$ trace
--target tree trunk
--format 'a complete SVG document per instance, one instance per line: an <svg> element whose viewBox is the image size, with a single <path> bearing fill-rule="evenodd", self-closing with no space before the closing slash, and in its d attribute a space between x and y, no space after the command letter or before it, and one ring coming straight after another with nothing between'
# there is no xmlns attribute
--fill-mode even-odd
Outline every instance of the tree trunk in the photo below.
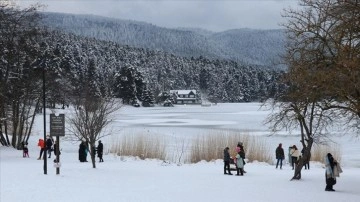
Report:
<svg viewBox="0 0 360 202"><path fill-rule="evenodd" d="M40 100L41 99L38 99L36 105L34 112L33 110L32 118L29 128L28 133L25 134L25 142L28 142L32 129L36 115L37 111L38 110L35 110L39 108Z"/></svg>
<svg viewBox="0 0 360 202"><path fill-rule="evenodd" d="M96 168L96 158L94 157L96 157L95 153L96 155L95 144L96 143L91 143L90 146L91 144L90 148L91 160L93 167L94 168Z"/></svg>
<svg viewBox="0 0 360 202"><path fill-rule="evenodd" d="M10 146L10 140L9 142L8 132L7 121L5 121L4 124L5 134L7 145L8 146Z"/></svg>
<svg viewBox="0 0 360 202"><path fill-rule="evenodd" d="M313 139L311 138L310 137L307 141L307 145L304 151L303 155L299 160L297 166L296 164L294 175L292 179L291 180L297 179L296 180L302 179L301 178L301 171L305 162L305 161L309 160L310 161L311 154L311 150L313 142Z"/></svg>
<svg viewBox="0 0 360 202"><path fill-rule="evenodd" d="M19 118L19 101L13 101L12 104L12 125L13 123L12 132L12 137L11 144L15 149L17 146L17 140L18 136Z"/></svg>
<svg viewBox="0 0 360 202"><path fill-rule="evenodd" d="M1 130L0 131L0 143L4 146L8 146L8 145L4 136ZM1 124L0 126L1 128Z"/></svg>

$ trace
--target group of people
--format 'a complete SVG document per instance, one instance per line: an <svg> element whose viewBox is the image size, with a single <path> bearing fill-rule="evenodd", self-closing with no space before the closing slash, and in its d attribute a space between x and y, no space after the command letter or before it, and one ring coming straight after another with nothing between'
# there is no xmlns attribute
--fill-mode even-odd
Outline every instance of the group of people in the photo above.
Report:
<svg viewBox="0 0 360 202"><path fill-rule="evenodd" d="M47 151L48 157L49 158L51 158L52 151L53 151L55 156L57 156L57 152L59 152L59 156L61 154L59 150L57 142L53 140L50 136L51 135L47 135L46 140L45 142L41 137L38 141L38 145L40 148L40 153L38 159L39 160L45 158L46 153ZM79 146L79 158L80 162L88 162L87 159L87 154L89 151L88 147L88 143L84 141L83 140ZM97 152L99 158L99 162L104 162L103 157L103 145L100 139L98 142L98 146L92 149L94 157ZM27 143L22 142L23 152L23 157L29 157L27 145ZM53 161L56 162L56 159Z"/></svg>
<svg viewBox="0 0 360 202"><path fill-rule="evenodd" d="M39 160L45 158L46 152L48 153L48 158L51 158L52 151L56 157L58 151L59 151L57 142L53 140L53 138L48 135L47 134L45 142L44 140L40 138L38 142L38 146L40 147L40 153L38 159Z"/></svg>
<svg viewBox="0 0 360 202"><path fill-rule="evenodd" d="M229 147L224 148L224 174L233 175L231 172L230 167L231 162L234 161L236 167L237 175L242 175L246 172L244 171L245 159L245 151L242 142L239 142L235 149L236 154L234 160L231 156L229 151ZM342 170L338 162L334 158L330 152L325 157L325 170L326 168L325 174L326 184L325 191L335 191L332 186L336 184L336 179L342 171ZM289 154L291 157L291 162L293 171L296 164L297 164L302 155L303 157L306 149L302 148L301 155L295 144L288 149L290 149ZM276 166L276 170L279 165L282 170L282 162L285 158L285 153L281 143L276 147L275 153L277 161ZM309 161L310 161L311 154L309 153L304 161L305 169L310 169Z"/></svg>
<svg viewBox="0 0 360 202"><path fill-rule="evenodd" d="M233 160L236 167L237 174L237 176L242 175L240 176L244 175L245 171L244 172L245 158L245 152L244 147L242 142L238 142L238 143L235 149L236 154L234 159L232 159L229 151L229 147L226 147L224 150L224 174L233 175L231 172L230 167L231 160L232 162Z"/></svg>
<svg viewBox="0 0 360 202"><path fill-rule="evenodd" d="M342 170L339 164L333 157L331 153L328 153L325 157L325 167L326 171L325 172L326 186L325 191L335 191L332 186L336 184L336 177L339 177L339 175L342 171ZM300 153L297 148L294 144L290 149L289 156L290 154L291 158L292 169L293 171L296 164L297 164L300 158L304 158L305 148L302 149L301 154ZM277 161L276 166L277 169L279 165L280 163L280 169L282 169L282 160L285 159L284 151L282 147L282 146L281 142L277 148L276 148L275 152ZM304 165L305 169L310 169L310 164L309 164L311 156L310 152L304 160Z"/></svg>
<svg viewBox="0 0 360 202"><path fill-rule="evenodd" d="M79 146L79 161L82 162L88 162L87 159L87 155L89 152L88 142L84 141L82 141ZM103 144L100 139L98 142L98 146L93 148L92 149L92 155L95 156L96 154L96 152L99 159L99 162L104 162L103 157Z"/></svg>
<svg viewBox="0 0 360 202"><path fill-rule="evenodd" d="M299 161L300 157L301 159L303 155L304 157L305 149L304 147L302 150L300 155L300 153L296 146L297 145L294 145L290 147L289 154L291 158L291 162L290 162L292 166L292 170L294 170L295 167ZM282 169L282 162L285 158L285 155L281 142L276 149L275 152L276 160L277 158L276 169L277 169L280 164L280 169ZM309 153L304 161L304 165L305 169L310 169L310 160L311 154Z"/></svg>

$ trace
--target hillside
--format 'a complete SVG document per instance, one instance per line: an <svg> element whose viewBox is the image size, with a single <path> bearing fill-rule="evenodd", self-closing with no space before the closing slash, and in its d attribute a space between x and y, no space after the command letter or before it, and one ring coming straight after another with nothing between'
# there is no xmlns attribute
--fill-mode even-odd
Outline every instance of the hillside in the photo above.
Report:
<svg viewBox="0 0 360 202"><path fill-rule="evenodd" d="M45 15L43 22L48 27L80 35L113 42L134 47L167 52L178 56L191 57L197 57L202 56L211 59L220 59L233 60L240 63L262 65L268 68L276 68L279 61L279 55L283 53L284 37L283 30L260 30L242 29L230 30L223 32L212 32L200 29L189 29L185 28L171 29L161 27L148 23L129 20L116 19L90 15L81 15L54 13L44 13Z"/></svg>

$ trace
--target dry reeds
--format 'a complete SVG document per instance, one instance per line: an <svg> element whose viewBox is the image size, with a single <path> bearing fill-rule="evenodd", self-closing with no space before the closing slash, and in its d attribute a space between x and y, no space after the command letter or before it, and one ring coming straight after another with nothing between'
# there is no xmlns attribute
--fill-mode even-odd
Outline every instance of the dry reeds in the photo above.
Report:
<svg viewBox="0 0 360 202"><path fill-rule="evenodd" d="M158 159L165 160L166 158L166 145L165 140L161 136L150 134L145 135L143 134L129 134L120 137L112 146L110 152L115 154L119 156L136 156L142 159L150 158L154 159Z"/></svg>
<svg viewBox="0 0 360 202"><path fill-rule="evenodd" d="M202 160L209 161L223 158L223 151L226 146L230 147L230 152L231 156L236 156L235 148L238 142L243 142L244 148L246 154L246 158L250 162L256 160L262 162L271 162L271 156L270 158L269 148L264 140L260 137L254 136L250 136L247 134L240 134L239 132L227 131L211 131L210 134L201 135L194 139L194 141L191 147L190 156L190 162L194 163L198 162Z"/></svg>
<svg viewBox="0 0 360 202"><path fill-rule="evenodd" d="M336 144L330 144L326 145L313 145L311 156L311 161L315 161L324 163L324 159L327 154L327 153L331 153L335 159L339 162L341 162L341 151L340 147Z"/></svg>
<svg viewBox="0 0 360 202"><path fill-rule="evenodd" d="M196 163L203 160L208 161L223 159L223 152L225 147L230 147L230 154L233 158L236 155L235 148L238 142L243 142L247 162L251 162L256 161L269 163L269 164L273 163L273 153L265 139L259 136L252 136L247 133L234 131L213 131L208 131L194 138L184 138L172 137L176 139L168 139L164 135L144 133L139 132L135 133L130 133L120 136L112 145L110 152L119 156L134 156L143 159L150 158L164 160L180 164L183 163ZM326 154L331 153L337 161L341 162L341 153L340 148L337 144L325 145L315 145L314 143L311 154L311 161L323 162Z"/></svg>

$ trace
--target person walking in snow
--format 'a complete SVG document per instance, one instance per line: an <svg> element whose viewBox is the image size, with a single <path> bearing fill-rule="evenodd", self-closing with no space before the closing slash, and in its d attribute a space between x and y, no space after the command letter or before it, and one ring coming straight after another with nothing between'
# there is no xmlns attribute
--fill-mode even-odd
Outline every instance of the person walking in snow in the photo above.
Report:
<svg viewBox="0 0 360 202"><path fill-rule="evenodd" d="M52 136L51 138L48 134L47 136L46 143L46 152L47 150L49 157L47 158L51 158L51 153L53 149L53 145L54 141L53 142Z"/></svg>
<svg viewBox="0 0 360 202"><path fill-rule="evenodd" d="M332 186L336 184L336 177L339 177L339 174L342 173L342 169L341 169L339 164L333 157L331 153L328 153L325 157L324 162L325 160L325 172L326 186L325 191L335 191Z"/></svg>
<svg viewBox="0 0 360 202"><path fill-rule="evenodd" d="M232 175L231 171L230 170L230 163L231 159L229 151L229 147L226 147L224 150L224 174Z"/></svg>
<svg viewBox="0 0 360 202"><path fill-rule="evenodd" d="M97 151L97 153L99 158L99 162L104 162L103 159L103 145L100 139L98 142Z"/></svg>
<svg viewBox="0 0 360 202"><path fill-rule="evenodd" d="M290 153L292 161L292 170L294 170L294 167L297 165L299 157L300 157L300 153L296 146L297 145L293 145L290 151Z"/></svg>
<svg viewBox="0 0 360 202"><path fill-rule="evenodd" d="M43 139L39 139L38 144L38 145L40 148L40 154L38 159L36 160L40 160L42 158L43 152L45 157L45 151L44 153L45 149L45 143Z"/></svg>
<svg viewBox="0 0 360 202"><path fill-rule="evenodd" d="M275 152L277 161L276 165L276 169L278 168L279 162L280 164L280 169L282 169L282 162L285 157L283 147L282 149L282 144L280 143L278 147L277 147Z"/></svg>

